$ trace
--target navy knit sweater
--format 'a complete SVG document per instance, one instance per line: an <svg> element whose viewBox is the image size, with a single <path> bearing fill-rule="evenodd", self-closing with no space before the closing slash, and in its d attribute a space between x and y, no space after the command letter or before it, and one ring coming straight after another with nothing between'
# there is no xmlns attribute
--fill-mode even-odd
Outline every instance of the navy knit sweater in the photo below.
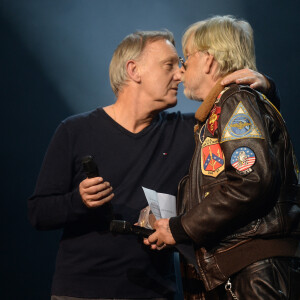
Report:
<svg viewBox="0 0 300 300"><path fill-rule="evenodd" d="M51 142L44 160L34 194L29 200L29 217L32 224L39 230L63 229L63 234L60 242L52 288L52 294L86 298L142 298L171 297L176 288L175 284L172 253L168 250L158 252L149 250L135 235L114 235L109 232L109 224L111 217L109 204L95 209L88 209L82 202L78 188L79 184L85 177L81 165L82 156L93 155L98 166L100 175L113 186L115 195L111 203L115 219L124 219L134 224L138 219L139 211L147 205L142 186L164 193L176 195L178 182L187 172L194 149L194 140L193 133L194 119L193 115L183 115L179 113L161 113L147 128L136 134L131 133L112 120L100 107L93 111L68 118L60 124Z"/></svg>

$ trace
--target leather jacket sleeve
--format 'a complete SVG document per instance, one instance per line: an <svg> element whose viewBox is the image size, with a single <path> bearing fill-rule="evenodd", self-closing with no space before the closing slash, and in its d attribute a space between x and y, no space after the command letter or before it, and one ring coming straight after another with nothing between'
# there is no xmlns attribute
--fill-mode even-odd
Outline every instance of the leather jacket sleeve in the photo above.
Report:
<svg viewBox="0 0 300 300"><path fill-rule="evenodd" d="M210 163L215 163L218 157L223 159L224 169L214 177L203 172L203 165L198 165L196 174L191 174L199 180L199 203L181 217L181 223L185 231L197 244L204 245L213 241L221 239L250 223L254 220L268 213L276 201L281 179L275 153L272 148L273 141L276 137L276 123L270 115L264 110L264 106L259 104L259 94L250 89L230 89L230 93L225 93L217 105L221 110L217 124L217 128L212 134L205 128L204 139L209 138L220 146L219 152L209 149L211 157ZM246 152L253 162L252 166L246 165L243 169L243 156ZM200 153L202 161L206 159L203 143ZM209 119L206 123L207 127Z"/></svg>

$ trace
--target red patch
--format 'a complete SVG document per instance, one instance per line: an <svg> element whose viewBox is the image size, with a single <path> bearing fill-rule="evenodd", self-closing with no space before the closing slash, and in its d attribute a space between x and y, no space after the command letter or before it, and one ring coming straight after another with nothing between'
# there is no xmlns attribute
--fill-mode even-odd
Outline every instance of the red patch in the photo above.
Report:
<svg viewBox="0 0 300 300"><path fill-rule="evenodd" d="M218 122L219 116L221 112L221 107L216 106L215 105L211 111L210 116L208 120L207 127L208 130L213 136L215 131L218 127Z"/></svg>
<svg viewBox="0 0 300 300"><path fill-rule="evenodd" d="M217 139L216 138L214 139L207 137L202 145L201 156L201 165L202 173L205 175L209 176L216 177L224 170L225 164L225 158L219 143Z"/></svg>

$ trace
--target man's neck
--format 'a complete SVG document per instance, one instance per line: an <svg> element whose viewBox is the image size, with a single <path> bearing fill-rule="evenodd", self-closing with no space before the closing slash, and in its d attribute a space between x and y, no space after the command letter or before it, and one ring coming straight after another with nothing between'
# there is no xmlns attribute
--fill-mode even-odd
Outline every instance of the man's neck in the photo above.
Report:
<svg viewBox="0 0 300 300"><path fill-rule="evenodd" d="M125 88L125 91L121 92L118 97L115 103L109 106L104 107L105 112L116 122L127 130L133 133L137 133L141 131L145 128L149 126L158 113L158 112L151 111L147 110L147 106L145 104L138 95L134 93L129 93Z"/></svg>

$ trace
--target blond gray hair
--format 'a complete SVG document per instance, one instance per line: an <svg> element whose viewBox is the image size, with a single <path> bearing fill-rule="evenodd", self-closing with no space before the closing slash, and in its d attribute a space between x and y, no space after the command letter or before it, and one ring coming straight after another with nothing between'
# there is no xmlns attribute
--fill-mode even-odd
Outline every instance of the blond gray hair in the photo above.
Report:
<svg viewBox="0 0 300 300"><path fill-rule="evenodd" d="M182 41L183 52L186 57L187 53L187 44L189 44L194 51L198 50L210 53L218 63L217 76L223 76L234 71L245 68L256 70L255 53L253 34L252 28L249 23L243 20L238 20L231 16L216 16L193 24L186 30L183 36Z"/></svg>
<svg viewBox="0 0 300 300"><path fill-rule="evenodd" d="M110 61L109 74L110 82L112 89L117 97L120 90L121 91L124 85L126 85L128 78L126 67L126 63L130 60L138 60L147 44L155 41L164 39L169 41L175 46L174 38L172 33L167 30L163 31L139 31L126 36L118 46L114 52L111 62Z"/></svg>

